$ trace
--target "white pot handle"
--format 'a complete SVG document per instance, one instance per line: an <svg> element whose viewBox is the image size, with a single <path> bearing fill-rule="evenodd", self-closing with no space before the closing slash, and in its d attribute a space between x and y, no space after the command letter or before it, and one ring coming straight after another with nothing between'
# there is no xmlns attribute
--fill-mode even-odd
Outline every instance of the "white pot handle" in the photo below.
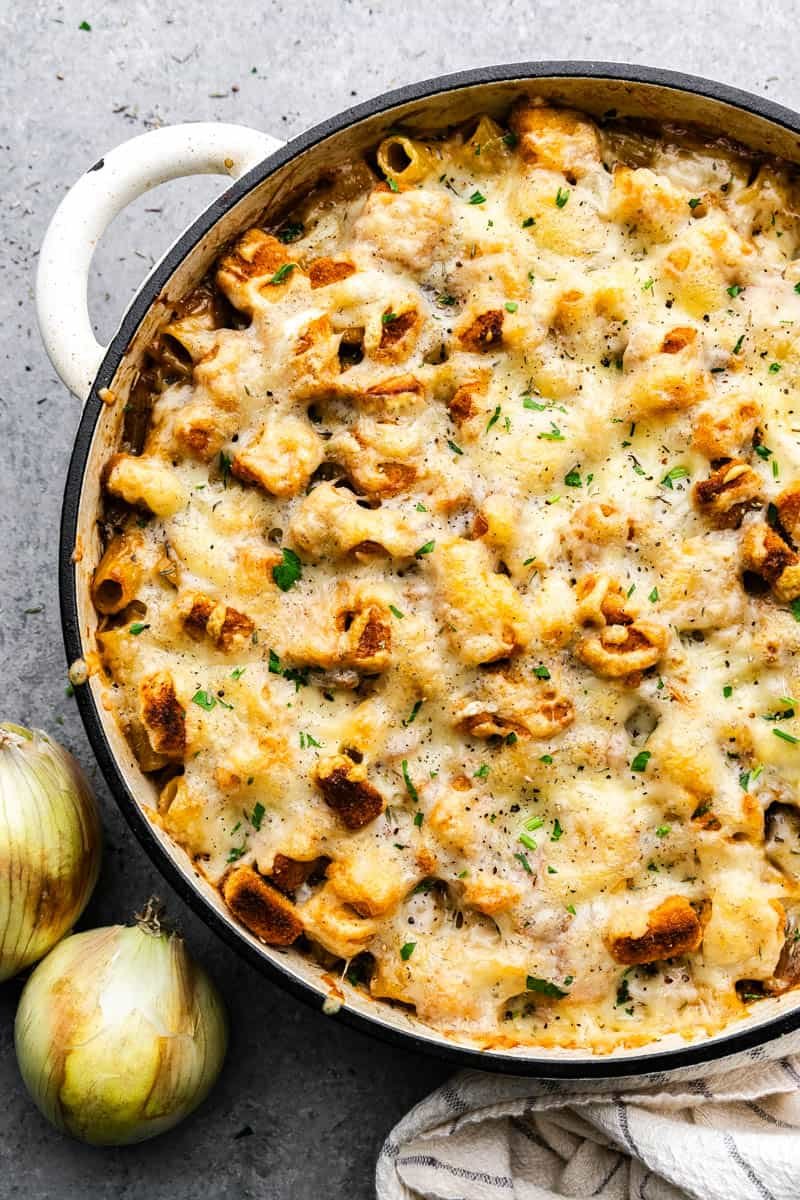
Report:
<svg viewBox="0 0 800 1200"><path fill-rule="evenodd" d="M94 336L88 310L88 275L95 248L110 222L135 198L166 181L194 174L227 174L237 179L284 144L276 138L243 126L218 123L191 123L155 129L129 140L108 153L72 186L55 212L42 243L36 281L37 316L43 342L54 368L68 389L85 402L106 350Z"/></svg>

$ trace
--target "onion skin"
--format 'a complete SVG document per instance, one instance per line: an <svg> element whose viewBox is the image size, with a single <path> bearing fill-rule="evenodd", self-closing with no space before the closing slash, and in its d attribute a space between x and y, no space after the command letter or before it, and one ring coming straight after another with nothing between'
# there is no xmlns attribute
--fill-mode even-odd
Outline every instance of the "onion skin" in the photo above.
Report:
<svg viewBox="0 0 800 1200"><path fill-rule="evenodd" d="M7 979L43 957L72 927L85 908L96 883L100 866L102 834L97 808L88 783L74 758L44 732L0 723L0 981Z"/></svg>
<svg viewBox="0 0 800 1200"><path fill-rule="evenodd" d="M204 1099L220 1072L227 1047L227 1021L220 995L206 973L190 959L182 938L142 924L133 927L113 926L72 935L61 942L33 972L23 991L15 1023L15 1045L22 1078L39 1109L56 1127L81 1140L98 1145L120 1145L146 1140L174 1126Z"/></svg>

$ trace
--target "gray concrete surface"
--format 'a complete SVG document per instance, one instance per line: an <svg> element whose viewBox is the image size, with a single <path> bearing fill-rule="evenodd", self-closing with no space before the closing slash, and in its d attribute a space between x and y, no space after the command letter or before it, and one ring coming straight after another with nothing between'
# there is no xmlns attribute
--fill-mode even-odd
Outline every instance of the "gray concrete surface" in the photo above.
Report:
<svg viewBox="0 0 800 1200"><path fill-rule="evenodd" d="M795 5L789 0L758 7L747 0L641 3L592 0L375 0L370 4L333 0L243 0L224 6L201 0L81 0L62 4L0 0L0 145L3 155L0 218L4 263L0 307L0 717L47 727L73 749L96 781L107 831L106 867L85 924L123 922L154 892L164 898L195 952L217 977L231 1007L233 1042L221 1084L197 1114L180 1128L145 1146L101 1152L70 1142L50 1129L27 1100L15 1067L11 1034L18 984L0 986L0 1197L184 1200L201 1196L235 1200L365 1200L373 1195L372 1168L381 1140L404 1111L448 1074L443 1064L382 1045L308 1010L256 975L188 913L132 839L95 768L74 705L64 695L64 666L56 593L56 548L62 484L78 414L77 403L61 388L38 343L32 299L36 252L49 216L67 185L110 146L156 124L200 119L248 122L287 139L336 110L401 83L472 65L540 58L598 58L649 63L710 75L800 107ZM140 278L178 230L213 194L219 183L204 179L168 185L118 218L97 254L91 290L92 310L100 336L109 335Z"/></svg>

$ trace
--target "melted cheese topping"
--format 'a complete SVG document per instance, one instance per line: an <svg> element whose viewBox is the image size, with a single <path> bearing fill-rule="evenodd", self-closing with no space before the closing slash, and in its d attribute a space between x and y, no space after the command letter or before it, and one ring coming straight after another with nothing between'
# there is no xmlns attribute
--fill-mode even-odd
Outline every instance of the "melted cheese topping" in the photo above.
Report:
<svg viewBox="0 0 800 1200"><path fill-rule="evenodd" d="M253 229L218 264L212 286L190 298L154 348L159 380L143 452L117 454L107 469L107 491L145 515L124 520L97 573L94 596L107 619L99 638L114 704L145 768L166 780L157 818L257 934L278 945L300 938L324 961L343 960L350 984L414 1007L420 1019L458 1038L602 1050L720 1029L756 997L794 983L783 938L797 889L800 671L800 498L800 294L795 183L781 164L756 164L732 148L597 127L587 117L523 100L512 110L509 133L489 120L428 143L393 137L380 150L389 181L358 165L272 235Z"/></svg>

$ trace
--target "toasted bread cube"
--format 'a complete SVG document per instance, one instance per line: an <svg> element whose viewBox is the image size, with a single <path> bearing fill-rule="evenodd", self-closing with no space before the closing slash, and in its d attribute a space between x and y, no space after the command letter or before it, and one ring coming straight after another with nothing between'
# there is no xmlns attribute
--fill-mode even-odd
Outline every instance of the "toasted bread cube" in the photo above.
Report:
<svg viewBox="0 0 800 1200"><path fill-rule="evenodd" d="M226 877L223 887L223 896L228 906L237 918L260 939L269 945L287 946L293 943L303 931L303 926L295 907L285 896L249 866L241 866L233 871Z"/></svg>

